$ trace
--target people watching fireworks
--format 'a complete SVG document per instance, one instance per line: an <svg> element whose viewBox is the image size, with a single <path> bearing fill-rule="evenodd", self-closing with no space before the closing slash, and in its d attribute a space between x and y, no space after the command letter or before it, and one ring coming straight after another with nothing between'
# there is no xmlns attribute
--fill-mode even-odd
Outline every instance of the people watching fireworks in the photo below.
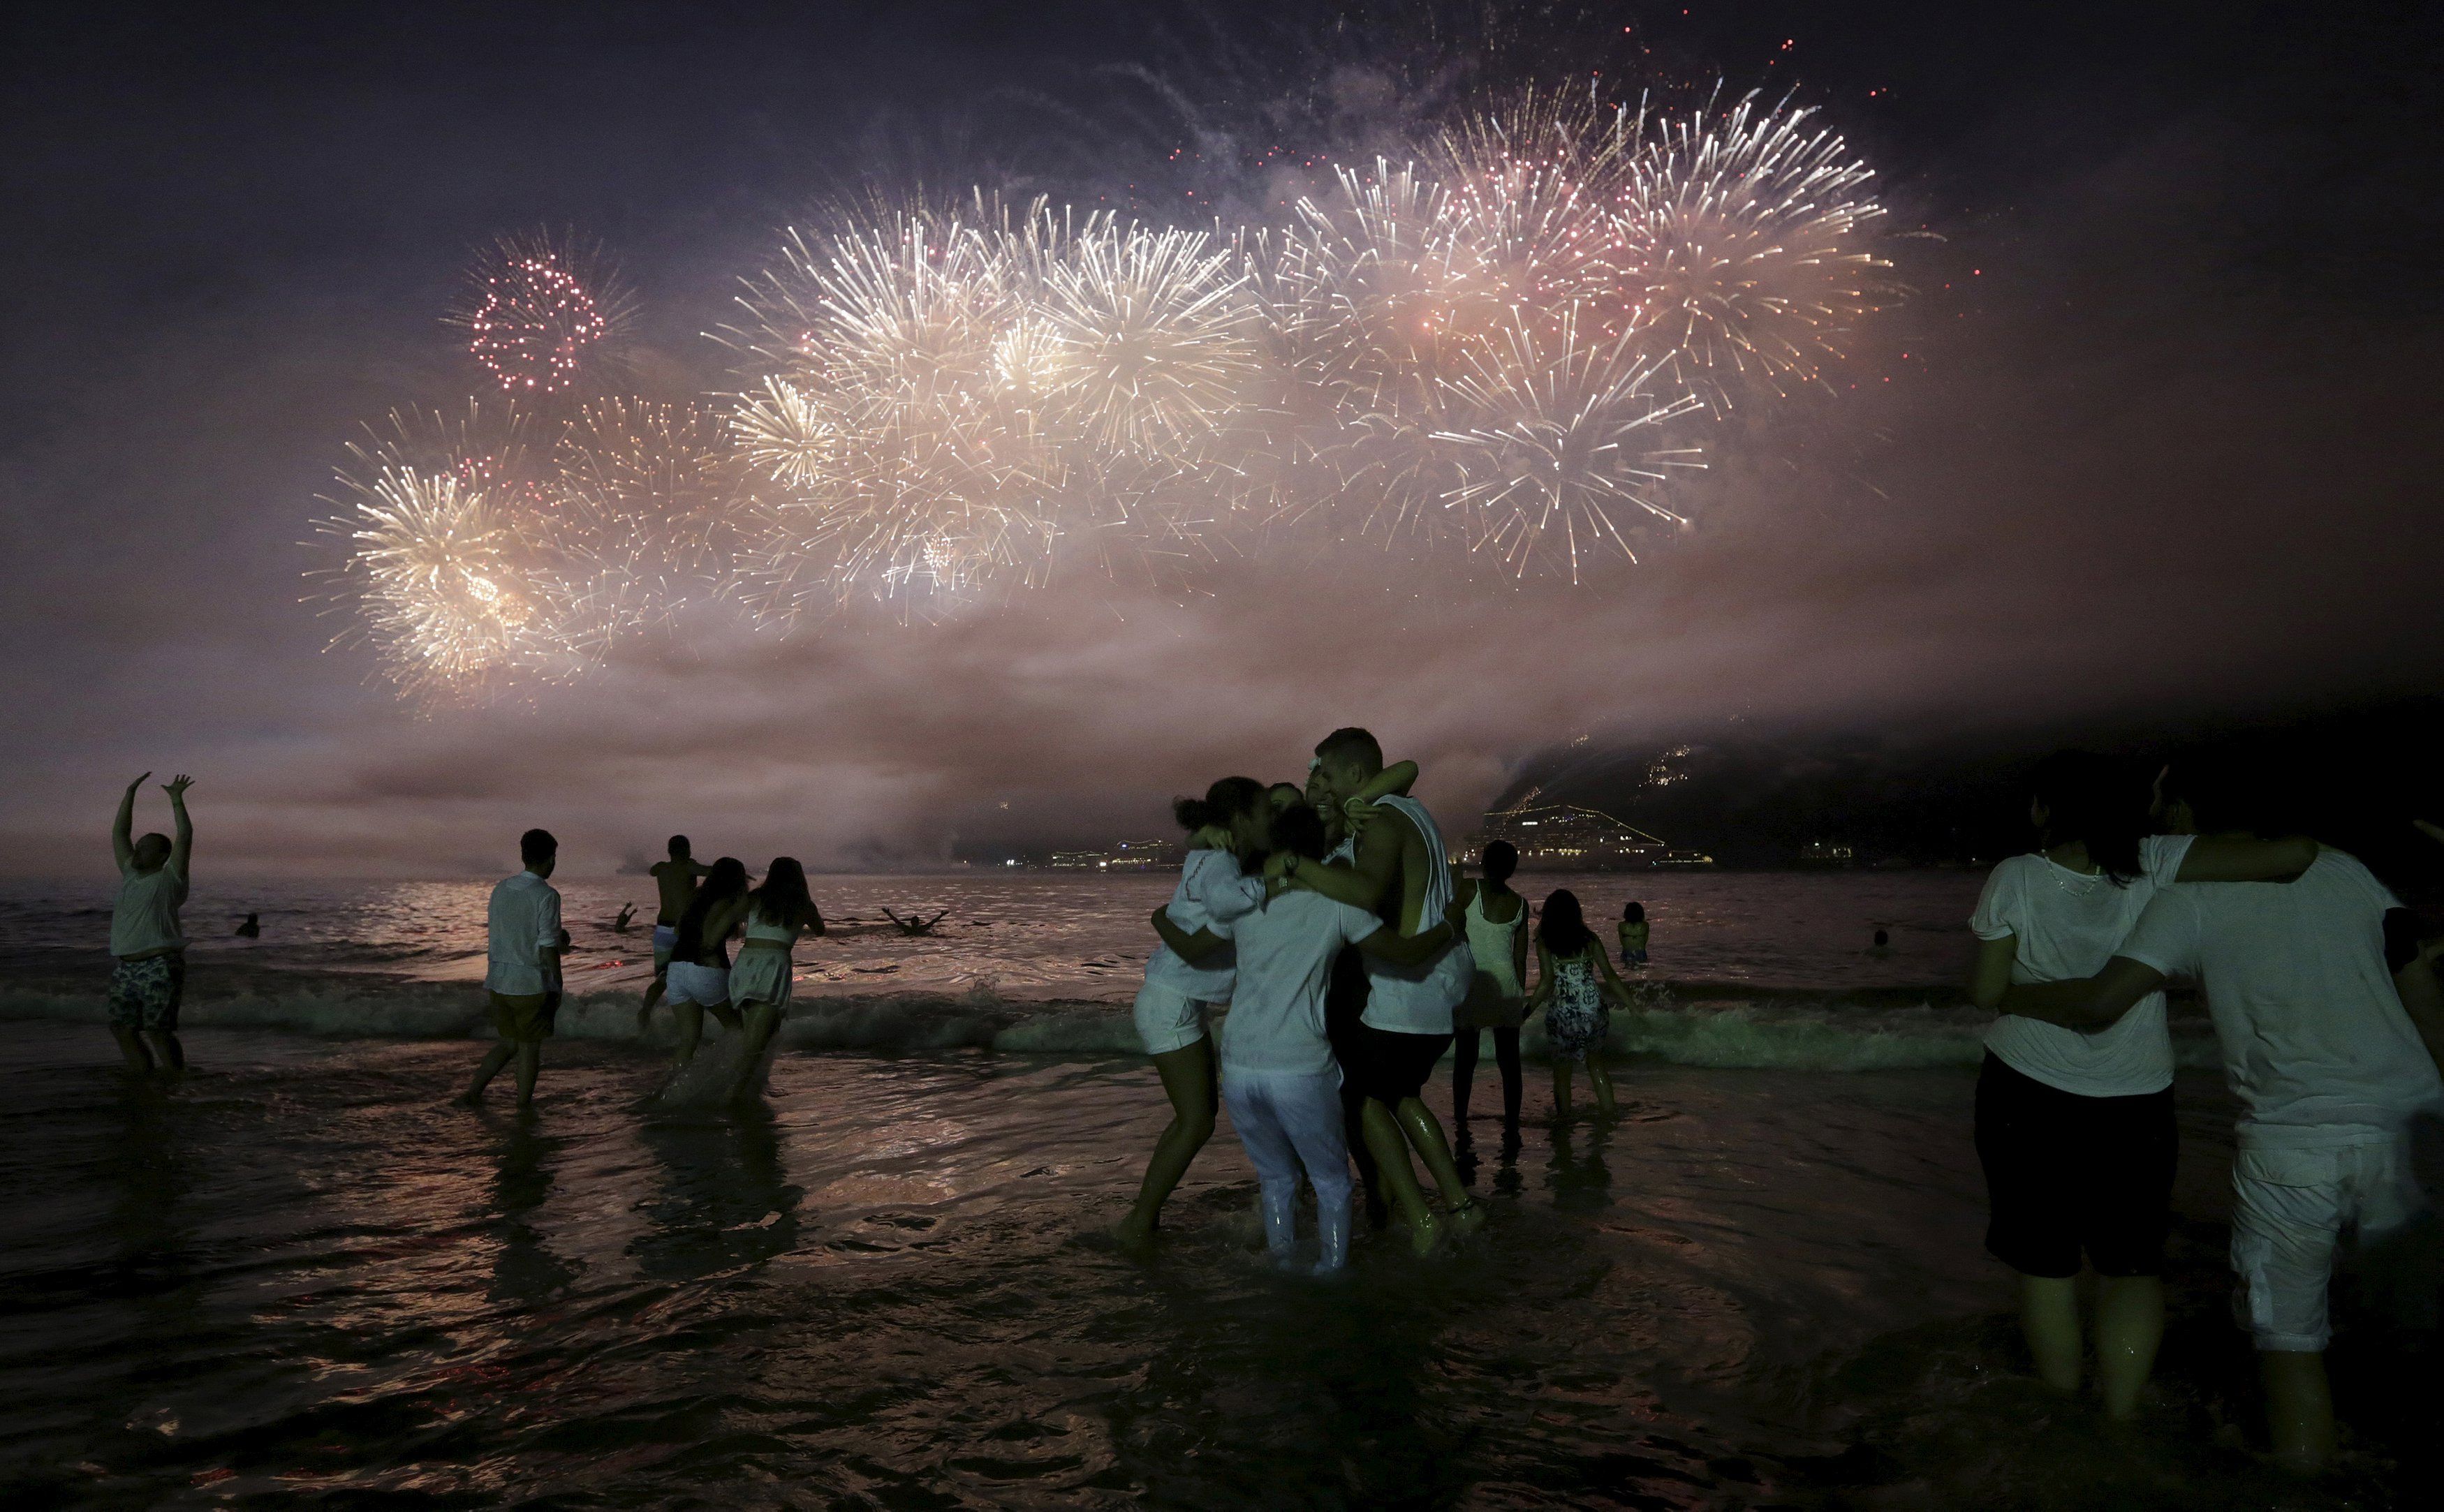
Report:
<svg viewBox="0 0 2444 1512"><path fill-rule="evenodd" d="M2334 1410L2323 1355L2330 1336L2327 1291L2342 1234L2353 1230L2363 1248L2403 1229L2428 1208L2412 1168L2411 1127L2444 1114L2444 998L2414 916L2357 858L2324 848L2288 886L2210 884L2168 889L2150 900L2099 973L2008 987L2001 1000L2006 1012L2092 1034L2107 1033L2179 976L2201 984L2215 1027L2231 1089L2239 1102L2231 1257L2237 1282L2234 1311L2255 1338L2272 1446L2279 1461L2305 1471L2324 1466L2335 1449ZM2268 840L2277 783L2246 755L2176 765L2163 788L2173 828L2249 844Z"/></svg>
<svg viewBox="0 0 2444 1512"><path fill-rule="evenodd" d="M542 1042L553 1033L554 998L561 988L562 921L560 894L547 883L556 867L557 840L548 831L538 828L524 832L519 842L523 869L494 886L488 908L488 968L485 981L491 1021L500 1041L479 1062L472 1080L459 1100L470 1107L479 1102L489 1082L514 1059L518 1107L530 1106L539 1071Z"/></svg>

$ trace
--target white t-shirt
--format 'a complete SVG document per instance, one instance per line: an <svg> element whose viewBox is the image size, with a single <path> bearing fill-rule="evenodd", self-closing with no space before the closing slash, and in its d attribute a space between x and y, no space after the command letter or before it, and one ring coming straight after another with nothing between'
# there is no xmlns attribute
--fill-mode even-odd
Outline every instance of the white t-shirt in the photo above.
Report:
<svg viewBox="0 0 2444 1512"><path fill-rule="evenodd" d="M2287 883L2196 883L2166 890L2151 904L2118 953L2167 974L2195 978L2203 986L2221 1043L2230 1085L2244 1106L2238 1129L2242 1149L2290 1149L2374 1143L2398 1137L2413 1114L2444 1107L2444 1082L2398 997L2385 958L2383 917L2400 903L2355 857L2328 849L2297 880Z"/></svg>
<svg viewBox="0 0 2444 1512"><path fill-rule="evenodd" d="M1303 890L1281 894L1261 910L1212 927L1235 940L1238 983L1219 1035L1222 1072L1320 1074L1336 1065L1326 1032L1325 991L1333 961L1342 948L1377 932L1383 926L1373 913Z"/></svg>
<svg viewBox="0 0 2444 1512"><path fill-rule="evenodd" d="M1166 912L1173 923L1186 933L1243 916L1264 903L1264 878L1246 876L1231 851L1215 849L1190 850L1178 884ZM1146 982L1200 1002L1228 1002L1233 993L1233 957L1228 946L1194 967L1180 958L1166 946L1158 946L1147 960Z"/></svg>
<svg viewBox="0 0 2444 1512"><path fill-rule="evenodd" d="M1981 940L2017 937L2011 983L2027 984L2088 978L2102 970L2157 891L2173 882L2192 842L2192 836L2146 837L2139 845L2140 875L2124 884L2065 869L2038 853L2013 857L1993 868L1970 924ZM2109 1028L2092 1035L2024 1016L2000 1014L1985 1038L1987 1048L2016 1071L2062 1091L2091 1097L2138 1096L2159 1092L2172 1083L2174 1067L2163 992L2150 993Z"/></svg>
<svg viewBox="0 0 2444 1512"><path fill-rule="evenodd" d="M114 956L123 957L173 948L183 949L185 942L178 911L189 894L187 878L166 862L150 874L140 873L132 865L122 867L122 879L114 900L110 950Z"/></svg>
<svg viewBox="0 0 2444 1512"><path fill-rule="evenodd" d="M561 897L546 879L528 871L523 871L497 883L491 895L488 913L489 965L485 985L489 990L509 996L526 996L556 990L559 985L557 970L547 972L540 963L542 951L557 950L561 923Z"/></svg>

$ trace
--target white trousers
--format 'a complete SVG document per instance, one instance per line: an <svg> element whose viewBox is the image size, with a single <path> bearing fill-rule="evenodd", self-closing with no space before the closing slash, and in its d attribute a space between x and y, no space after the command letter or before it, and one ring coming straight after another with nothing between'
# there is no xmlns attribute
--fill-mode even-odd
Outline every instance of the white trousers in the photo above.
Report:
<svg viewBox="0 0 2444 1512"><path fill-rule="evenodd" d="M2329 1342L2328 1290L2342 1235L2352 1231L2362 1245L2407 1226L2427 1206L2412 1169L2407 1138L2345 1146L2305 1149L2242 1149L2233 1169L2235 1202L2231 1224L2231 1260L2238 1281L2233 1308L2237 1321L2251 1331L2260 1351L2321 1353Z"/></svg>
<svg viewBox="0 0 2444 1512"><path fill-rule="evenodd" d="M1227 1063L1222 1070L1223 1099L1260 1182L1267 1219L1268 1244L1277 1258L1287 1258L1294 1237L1295 1196L1302 1167L1316 1194L1324 1245L1323 1269L1337 1269L1346 1254L1352 1179L1343 1129L1339 1069L1310 1075L1233 1071Z"/></svg>

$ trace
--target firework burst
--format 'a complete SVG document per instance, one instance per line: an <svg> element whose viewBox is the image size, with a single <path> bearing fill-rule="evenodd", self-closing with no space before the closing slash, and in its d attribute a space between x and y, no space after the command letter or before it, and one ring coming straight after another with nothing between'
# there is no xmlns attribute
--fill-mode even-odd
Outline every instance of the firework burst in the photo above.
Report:
<svg viewBox="0 0 2444 1512"><path fill-rule="evenodd" d="M515 680L565 681L588 670L612 641L639 622L616 581L609 581L556 548L558 496L528 441L530 422L517 408L472 406L458 419L407 411L354 444L324 502L337 510L315 527L342 555L338 565L318 572L324 598L353 613L354 622L334 643L361 638L375 646L386 675L413 698L435 703L477 699Z"/></svg>
<svg viewBox="0 0 2444 1512"><path fill-rule="evenodd" d="M523 398L563 393L577 385L583 370L622 332L633 312L633 298L599 249L568 238L532 233L506 238L480 251L467 272L462 296L447 320L467 331L467 349L501 391Z"/></svg>
<svg viewBox="0 0 2444 1512"><path fill-rule="evenodd" d="M1465 421L1433 439L1447 451L1453 482L1439 502L1463 521L1472 550L1484 554L1515 579L1536 572L1564 576L1575 585L1596 557L1615 551L1636 561L1627 526L1639 516L1685 525L1657 495L1674 471L1702 466L1697 447L1670 444L1669 423L1701 407L1696 396L1676 391L1655 362L1637 357L1626 333L1602 342L1583 340L1577 312L1566 308L1546 322L1516 321L1499 342L1470 351L1469 372L1450 382L1451 409Z"/></svg>
<svg viewBox="0 0 2444 1512"><path fill-rule="evenodd" d="M554 448L562 492L560 538L565 550L598 563L602 576L633 578L665 595L680 581L714 581L720 577L733 546L744 506L749 456L731 445L735 419L698 406L618 397L587 403L566 426Z"/></svg>
<svg viewBox="0 0 2444 1512"><path fill-rule="evenodd" d="M1891 292L1885 275L1891 267L1868 238L1883 209L1863 195L1873 172L1829 129L1808 127L1812 111L1786 102L1764 110L1752 91L1713 125L1706 120L1712 109L1653 122L1617 203L1615 219L1628 253L1620 275L1640 307L1640 341L1646 352L1676 364L1684 379L1716 409L1729 409L1745 389L1782 394L1787 385L1822 382L1823 362L1840 355L1840 341Z"/></svg>
<svg viewBox="0 0 2444 1512"><path fill-rule="evenodd" d="M1046 365L1058 419L1077 429L1090 444L1109 451L1184 458L1203 449L1262 375L1262 350L1255 311L1230 249L1213 248L1211 233L1120 225L1107 216L1092 219L1046 272L1041 319L1048 342Z"/></svg>

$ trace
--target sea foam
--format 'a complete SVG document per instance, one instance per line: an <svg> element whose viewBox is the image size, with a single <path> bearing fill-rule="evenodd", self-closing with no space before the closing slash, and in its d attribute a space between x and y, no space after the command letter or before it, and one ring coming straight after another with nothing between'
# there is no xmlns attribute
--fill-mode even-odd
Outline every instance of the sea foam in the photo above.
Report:
<svg viewBox="0 0 2444 1512"><path fill-rule="evenodd" d="M1632 1008L1613 1012L1607 1046L1614 1055L1701 1067L1802 1069L1833 1072L1976 1065L1990 1015L1966 1007L1930 1004L1869 1006L1779 993L1743 1000L1715 987L1705 998L1686 1002L1664 983L1635 985ZM791 1004L778 1038L784 1050L916 1054L968 1050L1072 1059L1136 1057L1142 1053L1125 1003L1018 1000L980 988L964 993L804 994ZM293 983L254 978L243 991L192 994L181 1012L184 1026L274 1029L334 1037L491 1038L484 994L472 986L332 973L297 973ZM637 995L625 989L575 995L561 1007L555 1033L565 1040L637 1042ZM100 1023L106 1018L99 991L0 986L0 1017L69 1019ZM2215 1065L2214 1042L2202 1025L2176 1024L2176 1053L2183 1065ZM1548 1042L1538 1018L1523 1033L1524 1054L1545 1060ZM667 1043L668 1011L656 1010L654 1041Z"/></svg>

